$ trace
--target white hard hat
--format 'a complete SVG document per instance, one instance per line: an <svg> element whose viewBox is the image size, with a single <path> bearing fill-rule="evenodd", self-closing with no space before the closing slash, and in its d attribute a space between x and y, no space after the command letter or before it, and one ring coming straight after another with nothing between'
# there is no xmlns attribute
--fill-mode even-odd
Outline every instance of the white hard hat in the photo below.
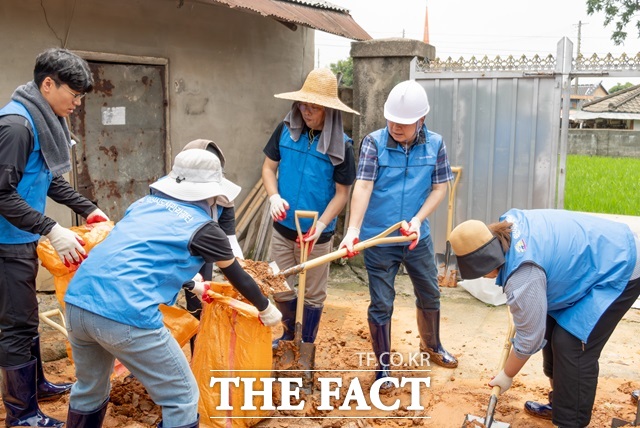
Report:
<svg viewBox="0 0 640 428"><path fill-rule="evenodd" d="M384 106L384 117L389 121L400 124L413 124L423 117L429 112L430 108L426 92L423 87L414 80L407 80L396 85L389 94Z"/></svg>

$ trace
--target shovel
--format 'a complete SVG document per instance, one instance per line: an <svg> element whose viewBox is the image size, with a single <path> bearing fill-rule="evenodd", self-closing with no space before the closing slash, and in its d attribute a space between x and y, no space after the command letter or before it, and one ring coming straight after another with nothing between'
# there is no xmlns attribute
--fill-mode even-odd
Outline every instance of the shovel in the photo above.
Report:
<svg viewBox="0 0 640 428"><path fill-rule="evenodd" d="M413 241L415 238L415 234L407 236L400 235L396 236L387 236L401 228L407 229L408 225L406 221L401 221L390 227L378 235L369 239L358 243L354 245L354 251L358 252L370 247L382 244L387 244ZM297 265L278 272L278 275L285 277L301 273L307 270L321 265L347 256L347 249L343 248L308 261L302 262Z"/></svg>
<svg viewBox="0 0 640 428"><path fill-rule="evenodd" d="M461 176L462 167L450 167L455 176L452 185L450 180L447 184L449 189L448 196L447 229L446 232L446 245L445 254L437 253L436 256L436 267L444 266L442 277L439 282L439 285L447 287L454 287L457 285L458 273L458 269L456 256L454 255L449 242L449 236L453 227L453 218L454 208L456 189Z"/></svg>
<svg viewBox="0 0 640 428"><path fill-rule="evenodd" d="M302 342L302 326L304 307L306 273L303 269L300 273L298 284L297 305L296 310L294 336L293 341L287 340L279 340L278 347L274 354L275 366L277 370L305 370L304 382L307 389L311 383L312 385L313 375L312 371L315 365L315 344ZM300 258L301 264L305 264L307 257L310 243L304 242L302 233L299 222L299 218L311 218L313 222L310 230L315 227L318 217L318 213L314 211L305 211L295 210L295 222L300 245Z"/></svg>
<svg viewBox="0 0 640 428"><path fill-rule="evenodd" d="M500 390L500 386L493 386L486 414L484 418L477 416L467 414L463 423L462 428L475 427L498 428L509 428L510 424L494 420L494 415ZM515 335L515 328L510 311L507 308L508 318L508 329L507 336L505 340L501 355L498 371L503 370L510 352L511 346L511 341Z"/></svg>
<svg viewBox="0 0 640 428"><path fill-rule="evenodd" d="M638 402L636 413L636 417L634 422L630 422L617 418L613 418L612 421L611 427L614 428L622 427L627 426L640 426L640 399Z"/></svg>

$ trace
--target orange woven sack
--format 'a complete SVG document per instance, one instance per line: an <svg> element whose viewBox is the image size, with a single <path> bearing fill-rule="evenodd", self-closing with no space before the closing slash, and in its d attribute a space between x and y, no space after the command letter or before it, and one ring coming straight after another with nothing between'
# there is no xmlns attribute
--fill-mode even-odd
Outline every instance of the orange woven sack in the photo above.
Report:
<svg viewBox="0 0 640 428"><path fill-rule="evenodd" d="M260 409L264 402L262 398L256 398L252 403L258 410L240 410L244 399L244 384L240 381L238 387L230 384L228 394L233 410L216 410L221 402L221 383L210 386L211 377L234 378L232 377L253 378L270 377L272 364L271 329L262 325L258 318L258 310L253 306L235 299L230 295L228 286L218 292L209 291L212 303L204 305L201 318L201 329L198 335L191 366L200 390L199 409L201 425L228 428L240 428L253 426L274 412ZM263 390L263 382L257 381L253 384L254 391Z"/></svg>
<svg viewBox="0 0 640 428"><path fill-rule="evenodd" d="M78 267L73 265L66 267L60 259L57 253L50 243L48 238L40 241L37 247L37 253L43 267L45 267L53 276L56 297L64 314L64 297L69 283ZM89 225L73 226L69 229L78 234L85 243L84 248L88 255L94 246L103 241L114 227L114 221L108 221Z"/></svg>

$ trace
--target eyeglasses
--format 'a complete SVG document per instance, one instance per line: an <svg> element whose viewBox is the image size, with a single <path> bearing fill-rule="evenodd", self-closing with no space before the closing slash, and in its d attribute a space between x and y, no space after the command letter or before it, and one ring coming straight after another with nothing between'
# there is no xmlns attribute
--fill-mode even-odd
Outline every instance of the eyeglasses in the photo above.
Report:
<svg viewBox="0 0 640 428"><path fill-rule="evenodd" d="M313 114L324 110L324 107L318 105L306 103L299 103L298 107L301 112L308 112Z"/></svg>
<svg viewBox="0 0 640 428"><path fill-rule="evenodd" d="M85 97L86 93L76 93L64 86L60 85L63 89L72 95L73 95L74 100L80 100Z"/></svg>

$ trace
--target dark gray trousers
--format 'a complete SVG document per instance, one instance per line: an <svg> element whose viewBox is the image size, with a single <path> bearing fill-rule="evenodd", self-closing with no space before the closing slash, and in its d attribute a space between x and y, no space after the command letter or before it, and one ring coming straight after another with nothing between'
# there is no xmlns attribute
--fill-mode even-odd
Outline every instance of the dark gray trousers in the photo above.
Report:
<svg viewBox="0 0 640 428"><path fill-rule="evenodd" d="M38 305L35 282L38 269L38 259L36 255L34 246L33 258L19 258L11 256L0 256L0 367L11 367L27 363L31 358L30 348L32 340L38 333Z"/></svg>
<svg viewBox="0 0 640 428"><path fill-rule="evenodd" d="M561 428L584 427L589 425L596 393L599 371L599 358L604 347L618 323L636 300L640 294L640 279L636 279L629 282L623 293L614 301L601 317L585 343L574 336L558 325L552 317L547 316L546 332L545 336L547 343L543 349L543 368L545 375L553 380L553 423Z"/></svg>

